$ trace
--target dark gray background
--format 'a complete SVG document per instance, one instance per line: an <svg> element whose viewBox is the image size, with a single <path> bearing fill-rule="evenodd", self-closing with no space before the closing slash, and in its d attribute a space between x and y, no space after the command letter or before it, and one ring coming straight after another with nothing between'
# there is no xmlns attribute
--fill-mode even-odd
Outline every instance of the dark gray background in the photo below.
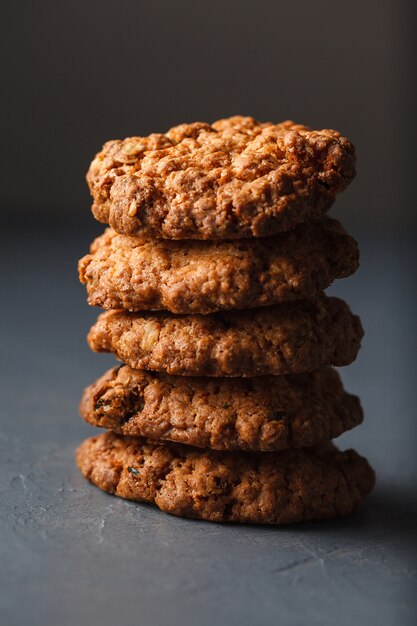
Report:
<svg viewBox="0 0 417 626"><path fill-rule="evenodd" d="M359 176L353 187L338 201L338 214L369 224L410 220L414 217L413 166L415 104L412 77L415 49L413 41L414 13L412 0L331 1L219 0L204 2L189 0L43 0L39 2L16 0L3 9L1 24L3 115L1 170L4 181L1 187L0 205L13 215L34 217L68 215L86 224L88 217L89 196L82 178L93 155L107 139L165 130L173 124L196 120L209 121L233 114L250 114L262 120L294 119L317 128L328 127L339 129L356 143L359 156Z"/></svg>
<svg viewBox="0 0 417 626"><path fill-rule="evenodd" d="M279 3L265 0L212 2L103 0L29 2L20 0L3 7L0 36L2 73L0 174L1 241L0 462L0 623L8 626L140 624L144 626L321 625L406 626L416 623L416 437L415 400L416 343L415 126L413 15L409 1ZM94 432L76 415L81 389L114 363L112 357L89 353L84 336L98 313L85 304L85 291L77 281L76 263L103 227L92 220L84 174L95 151L109 138L160 131L182 121L211 120L234 113L251 114L263 120L290 118L318 127L335 127L351 138L358 148L358 178L332 209L361 243L362 257L360 272L331 289L346 299L362 318L367 333L357 362L341 371L347 388L361 396L366 416L365 424L339 439L340 447L354 446L369 458L377 472L377 487L363 508L347 520L285 528L224 526L175 519L153 508L112 498L86 483L75 468L72 454L81 440Z"/></svg>

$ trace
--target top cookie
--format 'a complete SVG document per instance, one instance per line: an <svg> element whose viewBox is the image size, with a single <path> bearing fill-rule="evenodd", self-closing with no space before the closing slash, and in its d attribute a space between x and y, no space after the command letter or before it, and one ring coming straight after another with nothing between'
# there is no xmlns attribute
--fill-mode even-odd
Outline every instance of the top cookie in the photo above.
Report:
<svg viewBox="0 0 417 626"><path fill-rule="evenodd" d="M304 220L324 214L332 204L335 198L354 178L355 151L350 141L332 129L316 131L289 121L277 124L258 122L250 117L235 116L209 124L203 123L184 124L174 127L164 134L152 134L146 137L134 137L107 142L92 162L86 178L94 200L92 210L97 220L110 224L118 233L153 238L182 239L229 239L265 236L288 230Z"/></svg>

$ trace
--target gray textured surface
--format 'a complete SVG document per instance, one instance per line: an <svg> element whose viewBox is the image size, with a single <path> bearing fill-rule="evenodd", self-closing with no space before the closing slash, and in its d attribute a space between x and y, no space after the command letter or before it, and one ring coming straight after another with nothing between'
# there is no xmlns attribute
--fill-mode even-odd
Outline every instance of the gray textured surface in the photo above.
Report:
<svg viewBox="0 0 417 626"><path fill-rule="evenodd" d="M406 236L357 235L362 244L362 269L356 276L339 283L334 291L346 298L363 319L367 334L358 362L342 372L348 389L361 395L366 413L365 425L339 439L340 447L354 446L368 457L377 471L378 485L365 507L349 518L331 523L282 528L222 526L173 518L151 507L126 502L106 495L84 481L74 467L73 452L79 442L94 431L77 417L77 405L82 388L113 362L111 357L89 354L84 337L97 312L86 307L84 290L77 283L75 264L99 226L80 233L69 225L53 231L29 229L18 235L15 229L5 230L2 244L1 375L1 456L0 623L9 626L124 624L203 626L284 624L385 626L414 624L416 572L415 439L416 432L414 384L416 360L415 327L416 312L413 239Z"/></svg>

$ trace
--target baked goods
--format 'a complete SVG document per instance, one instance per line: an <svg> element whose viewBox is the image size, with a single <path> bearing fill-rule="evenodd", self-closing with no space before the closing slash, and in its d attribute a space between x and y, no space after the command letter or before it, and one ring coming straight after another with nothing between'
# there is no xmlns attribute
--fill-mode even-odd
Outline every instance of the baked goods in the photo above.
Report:
<svg viewBox="0 0 417 626"><path fill-rule="evenodd" d="M213 379L171 376L143 370L135 370L125 365L110 370L84 391L80 407L81 416L93 425L106 428L123 435L141 436L154 441L173 441L197 447L224 450L254 450L269 451L310 446L335 437L362 422L363 414L359 399L345 391L337 372L330 368L324 368L308 373L290 376L245 378L221 378Z"/></svg>
<svg viewBox="0 0 417 626"><path fill-rule="evenodd" d="M98 352L113 352L118 358L134 368L155 370L175 375L210 376L242 376L277 375L309 371L325 365L343 366L353 362L359 349L363 331L359 318L351 313L347 305L342 300L322 296L316 299L299 301L251 310L231 311L209 315L188 315L174 316L164 312L152 313L129 313L121 310L102 313L88 334L89 347Z"/></svg>
<svg viewBox="0 0 417 626"><path fill-rule="evenodd" d="M353 511L370 491L374 483L374 473L365 459L352 450L341 452L330 443L311 448L259 453L239 453L202 450L178 444L152 444L141 438L125 437L109 432L85 441L77 451L77 464L85 477L103 490L128 499L154 503L162 510L175 515L218 522L285 524L343 516Z"/></svg>
<svg viewBox="0 0 417 626"><path fill-rule="evenodd" d="M300 225L292 231L267 238L224 242L186 241L141 241L137 238L120 235L109 229L92 244L90 253L79 262L80 281L86 284L89 304L109 309L123 308L130 311L157 310L164 309L174 313L208 313L221 310L250 308L275 304L279 302L315 296L335 280L352 274L358 268L359 256L357 245L338 222L327 217Z"/></svg>
<svg viewBox="0 0 417 626"><path fill-rule="evenodd" d="M94 200L92 211L97 219L112 226L118 233L151 238L184 239L228 239L264 236L291 229L302 221L322 215L329 209L338 193L345 189L355 175L355 153L351 142L334 130L312 130L305 126L288 121L279 124L261 123L250 117L236 116L209 124L199 122L179 125L164 133L107 142L92 162L86 179Z"/></svg>
<svg viewBox="0 0 417 626"><path fill-rule="evenodd" d="M261 123L249 117L236 116L210 124L199 123L178 125L165 133L108 142L92 162L87 178L94 201L92 209L96 219L110 225L79 263L80 280L86 285L89 304L106 308L88 333L88 343L95 352L112 352L122 362L85 389L79 409L86 422L109 430L84 442L77 451L77 463L84 477L105 491L131 500L148 502L171 514L216 522L284 524L343 516L354 510L370 492L376 478L367 461L351 449L341 453L330 440L361 423L363 415L359 399L345 391L337 372L329 366L349 365L357 356L363 333L361 322L344 301L322 293L336 279L351 275L359 265L358 246L338 222L325 215L335 198L354 178L355 152L349 140L332 130L315 131L292 122Z"/></svg>

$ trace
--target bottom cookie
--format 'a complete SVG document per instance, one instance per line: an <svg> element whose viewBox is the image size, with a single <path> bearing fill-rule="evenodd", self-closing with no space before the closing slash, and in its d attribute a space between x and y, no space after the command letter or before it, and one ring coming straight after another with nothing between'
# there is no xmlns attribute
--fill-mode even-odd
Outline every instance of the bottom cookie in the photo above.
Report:
<svg viewBox="0 0 417 626"><path fill-rule="evenodd" d="M162 510L174 515L217 522L284 524L313 520L327 519L346 515L353 511L373 488L376 476L367 461L352 450L341 452L331 442L310 448L262 453L222 452L196 449L184 445L167 443L161 444L149 443L145 438L125 437L110 432L83 441L76 453L77 463L83 475L94 484L104 490L127 499L154 503Z"/></svg>

